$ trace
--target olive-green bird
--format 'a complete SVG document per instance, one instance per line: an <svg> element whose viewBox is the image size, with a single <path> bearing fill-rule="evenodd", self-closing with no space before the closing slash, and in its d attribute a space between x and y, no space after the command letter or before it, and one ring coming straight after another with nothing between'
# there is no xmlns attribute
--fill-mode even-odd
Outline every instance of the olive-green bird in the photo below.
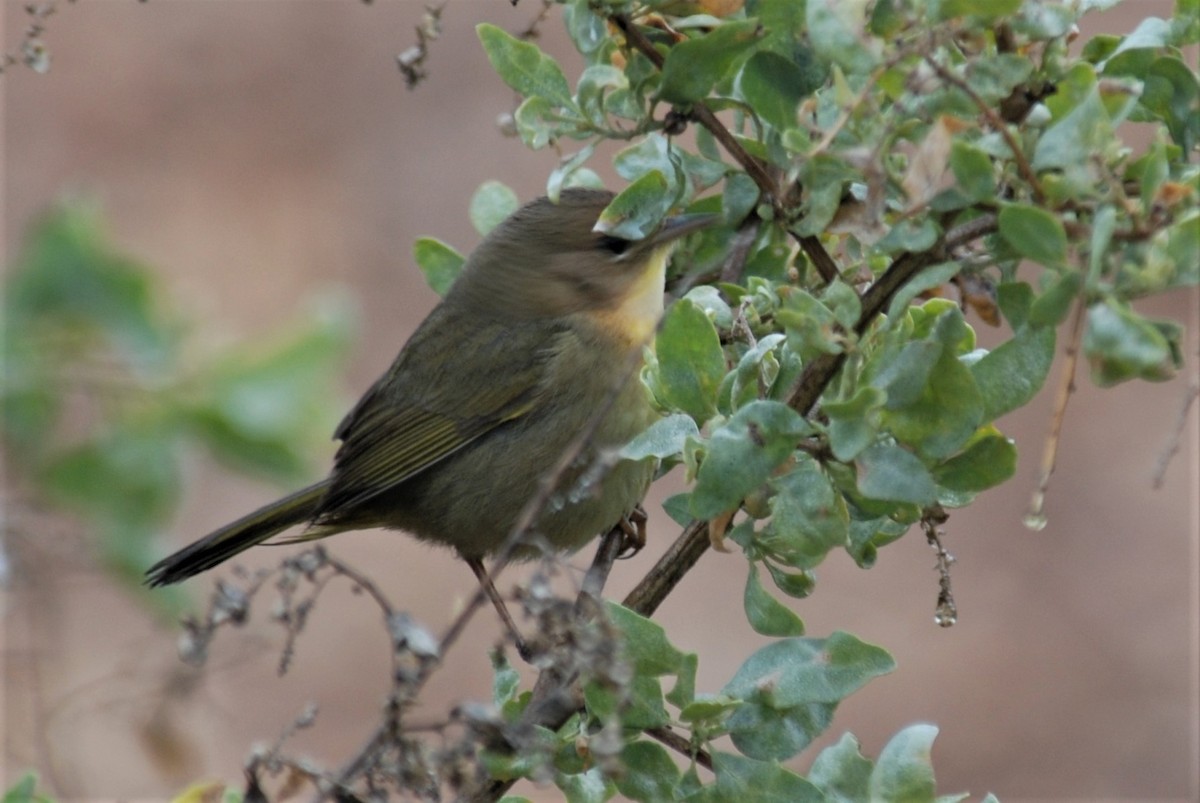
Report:
<svg viewBox="0 0 1200 803"><path fill-rule="evenodd" d="M554 203L544 197L527 204L494 229L474 252L442 302L425 319L391 365L337 427L335 437L342 442L329 477L246 515L158 562L146 574L152 587L178 582L214 566L292 526L306 524L297 540L313 540L347 530L381 527L404 530L424 540L453 547L483 579L482 559L499 551L542 480L616 392L579 460L573 462L532 529L555 550L571 552L616 524L641 501L653 476L650 461L618 463L592 488L585 475L600 451L623 445L656 417L636 369L641 350L652 338L663 307L665 265L678 237L711 223L712 215L669 218L657 232L636 243L595 232L598 216L614 196L604 191L569 189ZM527 543L513 557L527 558L540 553Z"/></svg>

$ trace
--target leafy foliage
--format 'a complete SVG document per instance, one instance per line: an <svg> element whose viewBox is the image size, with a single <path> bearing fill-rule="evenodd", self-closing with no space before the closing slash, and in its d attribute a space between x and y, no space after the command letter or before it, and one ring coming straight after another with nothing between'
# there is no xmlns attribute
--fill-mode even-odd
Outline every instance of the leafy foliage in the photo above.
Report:
<svg viewBox="0 0 1200 803"><path fill-rule="evenodd" d="M182 493L181 463L187 450L198 445L234 468L267 478L293 482L304 476L333 424L331 398L313 390L329 386L349 340L348 309L332 298L299 326L264 336L256 348L210 352L200 362L182 359L190 338L184 319L168 305L151 269L116 250L106 237L97 211L77 203L51 210L30 233L9 275L4 311L3 427L13 469L32 492L82 517L96 532L99 554L110 569L134 587L155 554L154 539L169 522ZM152 598L176 605L181 599L159 594Z"/></svg>
<svg viewBox="0 0 1200 803"><path fill-rule="evenodd" d="M1183 6L1175 20L1147 19L1126 37L1098 37L1073 56L1067 47L1081 4L970 0L859 2L749 0L743 4L563 0L565 24L585 63L572 92L568 72L533 44L483 25L479 36L500 78L524 97L513 118L523 142L534 149L582 141L550 178L551 195L586 165L603 140L629 141L613 162L627 185L600 221L599 229L634 239L650 233L673 208L719 213L727 225L693 237L676 254L674 280L693 289L669 307L643 377L667 416L623 453L684 465L691 489L667 502L673 519L705 522L716 546L727 536L749 560L744 599L748 623L761 634L782 638L762 649L715 695L692 694L694 667L652 623L615 610L636 680L674 678L674 692L654 701L649 721L625 707L627 733L661 721L664 699L695 749L727 733L741 754L713 753L714 781L704 784L693 767L677 777L661 747L629 735L617 787L632 799L934 800L928 752L937 729L918 725L899 733L873 766L849 736L817 757L807 781L778 766L828 726L836 702L891 665L886 653L843 634L803 639L803 622L763 585L764 572L786 596L810 594L816 569L831 550L844 549L863 567L916 521L936 522L1015 473L1017 446L996 427L997 418L1028 403L1044 385L1066 320L1083 315L1081 346L1098 384L1169 378L1182 363L1179 325L1142 317L1133 301L1200 282L1200 170L1190 161L1200 134L1200 84L1179 50L1200 39ZM1143 153L1130 152L1117 129L1124 121L1150 122L1154 135ZM978 347L969 315L1012 332L991 352ZM599 722L612 715L612 705L589 711Z"/></svg>

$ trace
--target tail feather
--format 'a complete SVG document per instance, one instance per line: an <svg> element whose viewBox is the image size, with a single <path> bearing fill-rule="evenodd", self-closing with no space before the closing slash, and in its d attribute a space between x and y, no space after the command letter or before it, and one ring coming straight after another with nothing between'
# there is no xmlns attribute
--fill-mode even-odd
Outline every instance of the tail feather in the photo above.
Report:
<svg viewBox="0 0 1200 803"><path fill-rule="evenodd" d="M215 531L158 562L146 572L145 583L152 587L164 586L182 581L219 564L255 545L260 544L286 528L312 519L328 486L328 480L324 480L265 506Z"/></svg>

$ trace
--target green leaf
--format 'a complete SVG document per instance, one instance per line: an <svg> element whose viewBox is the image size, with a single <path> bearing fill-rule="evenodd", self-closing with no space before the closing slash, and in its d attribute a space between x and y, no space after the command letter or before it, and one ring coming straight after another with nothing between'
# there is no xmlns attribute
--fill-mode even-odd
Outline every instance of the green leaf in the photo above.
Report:
<svg viewBox="0 0 1200 803"><path fill-rule="evenodd" d="M1023 407L1039 392L1045 381L1053 361L1055 348L1055 328L1048 327L1023 327L1010 339L970 366L970 370L980 391L984 406L983 421L990 422L1009 412Z"/></svg>
<svg viewBox="0 0 1200 803"><path fill-rule="evenodd" d="M473 225L480 235L486 236L493 229L519 208L520 204L516 193L506 185L498 181L489 180L481 184L472 197L469 208L469 216Z"/></svg>
<svg viewBox="0 0 1200 803"><path fill-rule="evenodd" d="M724 223L734 227L739 225L757 205L761 192L754 180L746 174L741 172L736 172L727 176L723 190L721 211Z"/></svg>
<svg viewBox="0 0 1200 803"><path fill-rule="evenodd" d="M659 92L660 99L670 103L687 104L704 98L724 76L743 52L757 43L761 33L758 21L750 19L724 23L705 34L698 35L680 43L669 50L662 68L662 81Z"/></svg>
<svg viewBox="0 0 1200 803"><path fill-rule="evenodd" d="M569 86L561 69L555 60L541 51L536 45L519 40L495 25L483 23L476 27L477 34L494 69L501 79L514 90L527 98L542 97L554 104L563 107L573 107L573 101Z"/></svg>
<svg viewBox="0 0 1200 803"><path fill-rule="evenodd" d="M792 455L797 440L810 431L810 427L796 411L779 402L759 400L742 407L727 421L713 432L706 445L707 451L701 464L691 498L692 514L701 519L709 519L737 507L743 498L763 485L773 470Z"/></svg>
<svg viewBox="0 0 1200 803"><path fill-rule="evenodd" d="M670 407L688 413L698 424L707 421L716 411L716 392L725 374L725 359L715 326L702 309L688 299L683 299L671 305L666 312L654 345L658 364L655 378L661 401Z"/></svg>
<svg viewBox="0 0 1200 803"><path fill-rule="evenodd" d="M805 571L790 573L767 561L766 566L777 588L789 596L799 599L805 598L811 594L815 584L815 579L812 573Z"/></svg>
<svg viewBox="0 0 1200 803"><path fill-rule="evenodd" d="M440 296L444 296L457 277L466 259L450 246L434 238L423 237L416 240L413 246L413 258L432 290Z"/></svg>
<svg viewBox="0 0 1200 803"><path fill-rule="evenodd" d="M592 11L588 0L572 0L563 7L564 25L576 48L581 54L588 55L598 50L608 40L605 20Z"/></svg>
<svg viewBox="0 0 1200 803"><path fill-rule="evenodd" d="M657 170L650 170L619 193L602 213L595 226L597 232L622 239L633 241L641 240L658 229L672 203L671 197L668 192L669 184L665 174Z"/></svg>
<svg viewBox="0 0 1200 803"><path fill-rule="evenodd" d="M762 586L756 566L751 562L743 597L743 601L747 619L755 631L765 636L803 636L804 625L801 619L793 612L777 600Z"/></svg>
<svg viewBox="0 0 1200 803"><path fill-rule="evenodd" d="M906 450L894 444L878 444L862 452L856 462L859 470L857 486L860 493L871 499L912 503L923 506L931 505L936 499L936 486L930 473L920 459Z"/></svg>
<svg viewBox="0 0 1200 803"><path fill-rule="evenodd" d="M822 803L820 792L802 777L772 761L757 761L733 754L714 751L713 758L716 780L714 788L706 789L710 794L699 799L713 803L721 801L753 801L757 803Z"/></svg>
<svg viewBox="0 0 1200 803"><path fill-rule="evenodd" d="M934 725L918 724L908 727L894 736L884 748L872 773L869 787L871 800L920 803L924 801L934 803L936 792L931 757L932 744L937 735L938 730Z"/></svg>
<svg viewBox="0 0 1200 803"><path fill-rule="evenodd" d="M828 430L830 446L837 460L850 461L874 441L880 425L880 413L887 398L886 393L875 387L864 385L858 389L849 400L823 403L821 409L829 418Z"/></svg>
<svg viewBox="0 0 1200 803"><path fill-rule="evenodd" d="M861 755L859 743L853 735L845 733L838 742L822 750L813 763L808 774L808 780L820 789L828 803L855 803L869 799L869 783L873 766L871 761Z"/></svg>
<svg viewBox="0 0 1200 803"><path fill-rule="evenodd" d="M782 130L797 126L797 110L800 102L819 88L820 84L809 80L810 76L805 74L795 62L771 51L758 51L750 57L739 72L736 82L737 92L750 108L766 122L777 129Z"/></svg>
<svg viewBox="0 0 1200 803"><path fill-rule="evenodd" d="M674 800L674 792L681 780L681 774L673 759L660 744L644 740L639 740L626 745L621 754L621 765L624 771L617 779L617 788L622 795L631 800L657 803Z"/></svg>
<svg viewBox="0 0 1200 803"><path fill-rule="evenodd" d="M1083 340L1083 349L1091 367L1093 381L1103 387L1138 378L1154 381L1164 381L1174 376L1174 359L1171 344L1161 329L1140 316L1124 303L1110 299L1089 307L1087 319L1088 323Z"/></svg>
<svg viewBox="0 0 1200 803"><path fill-rule="evenodd" d="M1024 257L1043 265L1054 267L1064 263L1067 255L1067 239L1065 230L1058 218L1039 207L1020 204L1007 204L1001 210L998 217L999 233L1011 247Z"/></svg>
<svg viewBox="0 0 1200 803"><path fill-rule="evenodd" d="M990 157L982 150L969 143L956 139L952 144L949 160L949 164L960 190L974 201L982 201L994 198L996 193L996 186L995 168Z"/></svg>
<svg viewBox="0 0 1200 803"><path fill-rule="evenodd" d="M606 601L605 608L610 620L624 634L626 655L634 663L637 674L659 676L679 672L684 663L686 655L670 644L662 627L656 623L614 602Z"/></svg>
<svg viewBox="0 0 1200 803"><path fill-rule="evenodd" d="M660 459L681 455L687 438L699 436L699 430L693 418L686 414L676 413L657 420L652 425L622 448L619 455L623 459L637 461L652 457Z"/></svg>
<svg viewBox="0 0 1200 803"><path fill-rule="evenodd" d="M907 404L897 404L890 391L888 401L882 414L882 425L900 441L915 448L921 456L934 459L947 457L962 446L982 422L985 402L970 370L956 355L955 351L964 331L969 332L957 307L949 307L946 312L938 316L934 333L927 342L941 341L941 350L918 397Z"/></svg>
<svg viewBox="0 0 1200 803"><path fill-rule="evenodd" d="M1087 163L1111 142L1113 135L1112 123L1094 83L1081 102L1065 115L1053 122L1038 141L1034 151L1032 166L1039 171L1055 169L1069 171L1068 178L1073 177L1075 172L1090 177L1090 169Z"/></svg>
<svg viewBox="0 0 1200 803"><path fill-rule="evenodd" d="M742 699L757 698L780 710L807 703L837 703L859 689L871 679L891 672L895 666L893 658L882 648L866 643L847 633L838 631L825 638L791 638L771 643L754 652L742 665L722 690L723 694Z"/></svg>
<svg viewBox="0 0 1200 803"><path fill-rule="evenodd" d="M978 492L1000 484L1013 476L1016 469L1017 451L1013 442L992 428L987 428L980 437L974 438L964 451L936 466L933 471L933 477L939 486L955 492Z"/></svg>
<svg viewBox="0 0 1200 803"><path fill-rule="evenodd" d="M1083 282L1082 275L1073 271L1067 271L1055 277L1047 289L1035 299L1029 309L1028 323L1034 326L1056 326L1062 323L1070 309L1073 302L1078 298Z"/></svg>
<svg viewBox="0 0 1200 803"><path fill-rule="evenodd" d="M835 633L827 639L789 639L773 643L755 652L725 688L722 693L745 700L725 723L737 748L752 759L781 760L795 755L828 727L838 702L863 685L872 677L891 671L895 663L883 650L864 643L845 633Z"/></svg>
<svg viewBox="0 0 1200 803"><path fill-rule="evenodd" d="M771 485L775 492L771 502L771 519L757 544L773 556L795 568L807 569L817 566L831 549L848 546L849 513L844 498L834 487L819 462L809 456L797 457L797 465L784 476L773 479Z"/></svg>

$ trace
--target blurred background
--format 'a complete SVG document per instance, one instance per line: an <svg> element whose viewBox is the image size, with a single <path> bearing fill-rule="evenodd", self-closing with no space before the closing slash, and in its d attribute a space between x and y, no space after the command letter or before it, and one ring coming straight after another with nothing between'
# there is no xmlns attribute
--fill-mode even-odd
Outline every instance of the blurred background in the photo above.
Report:
<svg viewBox="0 0 1200 803"><path fill-rule="evenodd" d="M465 253L477 243L466 208L480 182L498 178L527 200L539 194L558 159L553 151L531 153L496 127L515 99L491 71L472 29L480 21L522 31L538 13L539 3L455 0L444 10L442 37L431 44L426 82L409 91L394 57L414 43L424 8L419 2L197 2L72 2L44 20L52 67L46 74L11 66L3 75L3 259L11 267L34 228L64 198L84 199L113 251L146 266L180 330L169 375L233 383L307 343L318 356L288 375L289 414L319 442L252 468L275 483L230 470L253 461L208 431L208 447L179 452L178 512L132 553L35 504L11 452L6 456L3 613L3 781L30 767L61 798L165 798L191 781L218 777L236 783L252 745L271 742L313 700L321 707L315 726L294 737L291 750L335 767L368 736L387 688L388 645L374 608L342 587L321 598L286 677L275 676L283 635L261 604L247 627L220 636L204 670L191 670L177 659L174 611L203 604L215 575L192 580L181 597L155 601L115 575L173 549L325 471L336 416L365 390L436 301L410 257L414 239L434 235ZM933 754L940 791L996 792L1005 801L1198 799L1198 408L1195 404L1161 489L1151 482L1197 370L1197 294L1145 304L1147 312L1189 321L1188 374L1161 384L1132 383L1099 393L1080 371L1041 533L1022 526L1050 416L1051 391L1000 424L1022 450L1018 477L952 516L946 528L960 617L956 627L941 630L932 620L938 585L932 553L918 532L883 550L869 575L840 554L821 567L814 596L792 604L815 637L843 628L894 653L899 668L845 702L825 739L793 762L804 771L820 747L849 729L871 757L906 723L930 720L942 729ZM741 611L745 564L738 556L709 553L657 615L679 648L700 653L699 689L715 692L764 639L751 632ZM328 545L339 557L368 571L396 603L439 632L475 585L470 572L451 556L390 532L343 534ZM456 700L490 698L489 647L500 632L492 615L482 615L439 674L419 712L435 720ZM679 486L672 476L653 492L649 547L612 574L610 596L623 596L678 532L656 503ZM1169 16L1170 2L1131 2L1091 19L1085 33L1131 31L1144 15ZM539 43L573 71L578 64L554 12ZM29 19L24 2L4 2L3 48L18 46ZM247 566L274 566L279 550L249 552ZM104 505L107 475L93 470L89 490ZM972 318L985 345L998 336Z"/></svg>

